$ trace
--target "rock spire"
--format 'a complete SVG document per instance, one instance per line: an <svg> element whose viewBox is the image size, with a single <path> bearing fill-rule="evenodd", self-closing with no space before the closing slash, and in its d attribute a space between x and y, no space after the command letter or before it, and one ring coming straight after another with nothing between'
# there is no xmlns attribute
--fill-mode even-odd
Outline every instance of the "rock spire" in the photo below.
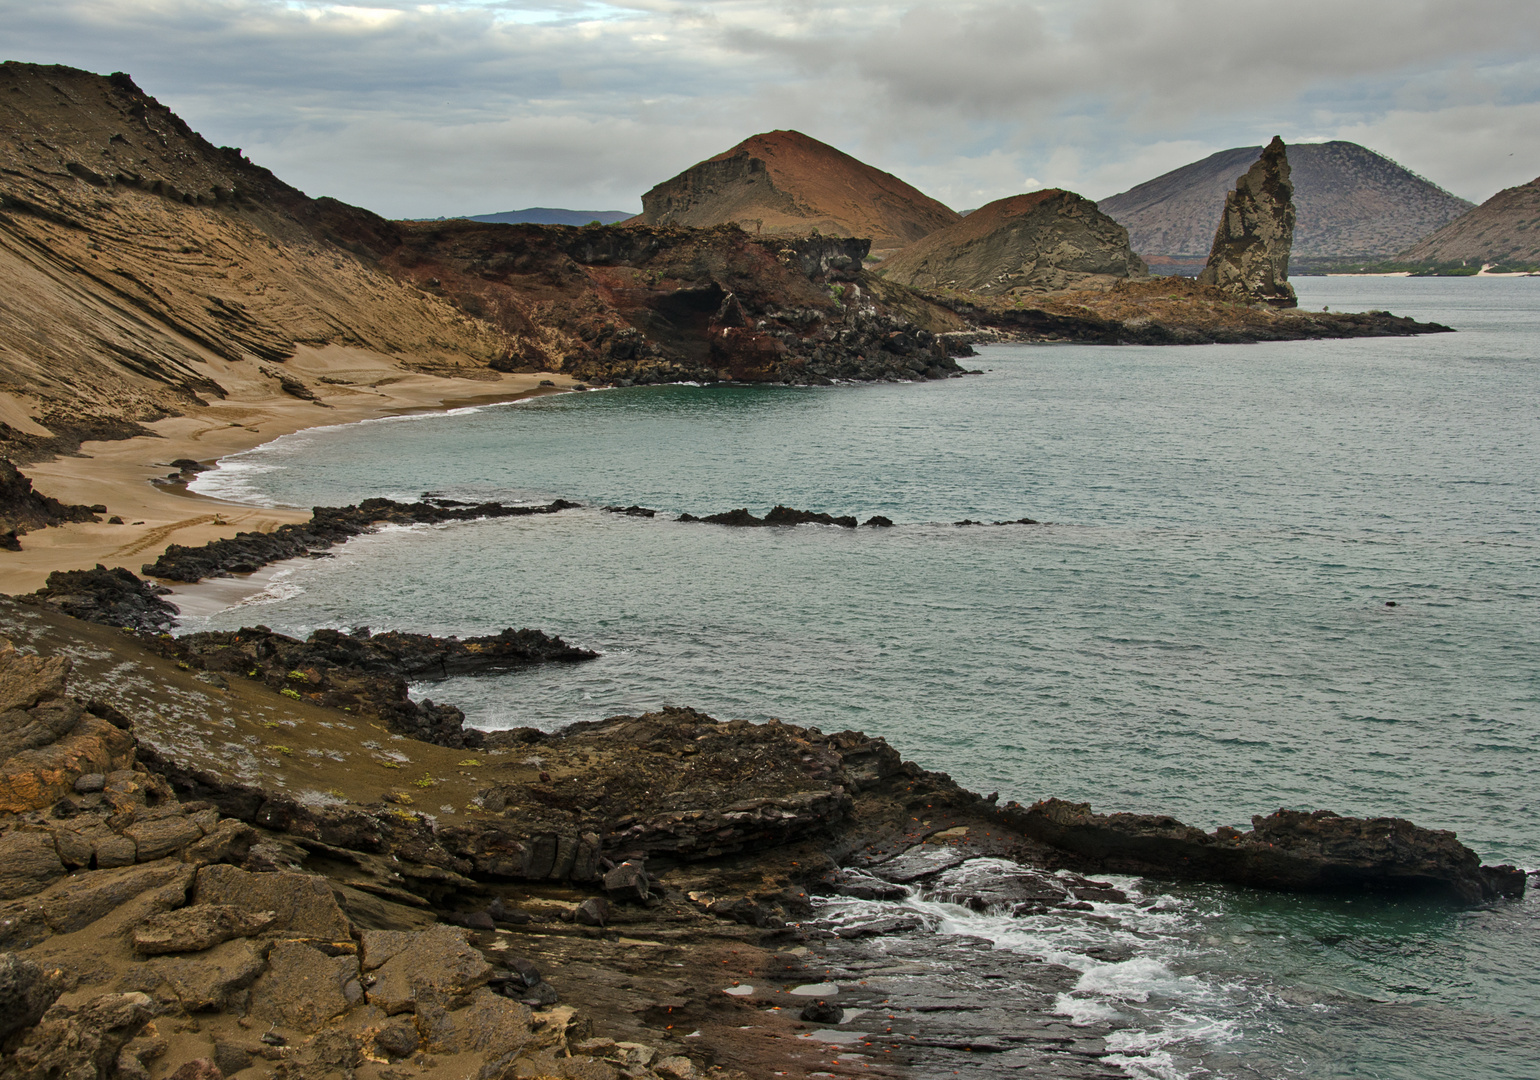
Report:
<svg viewBox="0 0 1540 1080"><path fill-rule="evenodd" d="M1236 188L1228 195L1206 266L1197 279L1200 283L1216 286L1239 301L1262 301L1278 307L1296 307L1298 299L1286 278L1295 221L1290 172L1285 145L1276 135L1255 164L1237 182Z"/></svg>

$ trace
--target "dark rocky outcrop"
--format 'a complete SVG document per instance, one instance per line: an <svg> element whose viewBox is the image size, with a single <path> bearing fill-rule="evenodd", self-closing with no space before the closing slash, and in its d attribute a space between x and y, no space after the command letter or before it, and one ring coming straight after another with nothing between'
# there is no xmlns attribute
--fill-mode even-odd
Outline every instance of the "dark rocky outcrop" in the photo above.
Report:
<svg viewBox="0 0 1540 1080"><path fill-rule="evenodd" d="M855 529L857 525L856 517L847 515L835 517L826 513L800 510L777 504L764 518L756 517L745 508L699 517L686 513L675 519L681 522L696 522L737 527L760 527L793 526L803 524L823 524Z"/></svg>
<svg viewBox="0 0 1540 1080"><path fill-rule="evenodd" d="M472 748L483 745L483 733L463 727L464 715L457 707L411 700L407 681L441 679L456 675L499 672L546 662L572 663L594 659L599 655L533 629L506 629L498 634L464 639L398 632L372 634L366 627L347 632L325 629L313 632L305 642L258 626L237 631L213 631L153 640L152 647L190 667L230 676L255 679L292 698L383 719L393 731L442 746Z"/></svg>
<svg viewBox="0 0 1540 1080"><path fill-rule="evenodd" d="M1104 870L1296 891L1370 889L1441 894L1465 904L1524 894L1525 875L1511 866L1483 867L1476 855L1449 831L1424 829L1398 818L1346 819L1328 811L1304 812L1281 809L1266 817L1255 816L1251 833L1224 828L1208 834L1168 816L1092 813L1088 805L1050 799L1025 808L1010 803L1002 818L1020 833L1078 857L1085 865Z"/></svg>
<svg viewBox="0 0 1540 1080"><path fill-rule="evenodd" d="M245 532L198 547L170 545L156 561L141 568L145 576L180 582L195 582L205 578L252 572L267 564L320 552L386 524L429 524L556 513L579 505L559 499L543 506L518 506L492 502L476 504L424 501L409 504L376 498L348 507L315 507L309 523L285 525L269 533Z"/></svg>
<svg viewBox="0 0 1540 1080"><path fill-rule="evenodd" d="M19 472L11 461L0 457L0 549L20 550L18 534L41 528L72 522L91 522L100 520L96 515L106 512L105 507L66 504L35 491L29 478Z"/></svg>
<svg viewBox="0 0 1540 1080"><path fill-rule="evenodd" d="M521 729L491 734L476 755L402 738L380 744L358 718L246 681L217 692L134 636L0 600L0 622L33 647L71 648L83 684L109 681L139 740L128 768L70 772L73 783L0 815L0 950L0 1000L22 1016L5 1047L22 1075L142 1080L145 1073L199 1079L273 1062L295 1077L414 1061L428 1078L623 1075L643 1080L763 1074L777 1040L745 1046L744 1020L771 1026L793 1022L762 1007L779 989L821 981L841 943L924 930L918 915L858 919L811 928L809 891L892 899L910 891L1002 915L1085 912L1131 899L1109 883L1063 870L1125 860L1137 874L1226 880L1225 848L1275 846L1274 863L1295 870L1254 881L1272 888L1434 889L1463 902L1519 890L1506 868L1483 868L1447 834L1317 814L1259 818L1252 840L1221 830L1209 838L1168 819L1101 818L1069 803L1002 808L904 760L883 740L780 723L724 722L681 707L575 725L558 733ZM0 719L68 699L68 663L0 653ZM412 640L370 651L379 636L356 634L329 646L390 670L453 664L461 650ZM894 1058L923 1072L931 1052L1000 1050L1004 1042L955 1037L921 1047L904 1032L920 1019L890 1019ZM1075 1070L1044 1058L1042 1075L1104 1076L1105 1047L1087 1045ZM849 983L817 993L849 1010L881 1003ZM1075 978L1045 975L1043 1009ZM821 934L813 972L803 937ZM1449 886L1488 880L1488 894ZM438 1073L429 1062L469 1054ZM54 972L70 996L54 1002Z"/></svg>
<svg viewBox="0 0 1540 1080"><path fill-rule="evenodd" d="M890 256L880 265L884 277L927 292L950 290L987 296L1017 296L1075 289L1104 288L1124 279L1147 277L1146 264L1130 249L1127 230L1080 195L1057 188L1001 199L980 208L958 222L930 234Z"/></svg>
<svg viewBox="0 0 1540 1080"><path fill-rule="evenodd" d="M108 569L99 563L94 569L81 571L56 571L50 574L44 588L26 597L29 602L49 605L73 617L102 624L153 633L163 632L175 623L180 609L163 598L172 591L168 588L139 578L125 568Z"/></svg>
<svg viewBox="0 0 1540 1080"><path fill-rule="evenodd" d="M1237 180L1236 187L1227 197L1206 267L1198 276L1198 284L1213 286L1232 299L1262 301L1274 306L1290 308L1297 306L1297 299L1287 277L1295 220L1287 152L1281 138L1275 136L1254 165Z"/></svg>

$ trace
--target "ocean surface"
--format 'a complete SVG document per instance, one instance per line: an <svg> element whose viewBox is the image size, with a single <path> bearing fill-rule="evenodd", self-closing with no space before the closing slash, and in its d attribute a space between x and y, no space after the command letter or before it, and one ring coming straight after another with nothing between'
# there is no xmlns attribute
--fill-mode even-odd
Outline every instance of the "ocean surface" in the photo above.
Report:
<svg viewBox="0 0 1540 1080"><path fill-rule="evenodd" d="M1299 278L1303 306L1388 310L1455 326L1459 333L1418 338L1197 347L993 346L972 361L984 374L936 383L808 388L707 386L628 388L305 431L227 459L194 490L263 505L342 505L368 497L583 501L584 508L552 516L383 531L264 575L266 589L233 608L183 621L185 630L264 624L288 633L361 625L463 635L534 626L604 654L591 664L414 686L414 694L460 705L475 725L546 727L680 703L715 714L879 733L909 758L1001 799L1074 798L1101 810L1161 811L1208 829L1287 807L1401 817L1456 832L1486 860L1540 869L1540 279ZM1313 898L1143 884L1156 906L1109 905L1094 918L1010 919L911 897L935 936L979 937L1004 954L1056 958L1083 973L1058 1008L1081 1023L1112 1023L1118 1060L1134 1077L1515 1078L1540 1076L1540 898L1464 912L1424 903ZM896 528L733 529L671 520L744 506L761 515L775 504L896 521ZM655 519L618 516L600 508L635 503L660 511ZM955 525L1029 517L1045 525Z"/></svg>

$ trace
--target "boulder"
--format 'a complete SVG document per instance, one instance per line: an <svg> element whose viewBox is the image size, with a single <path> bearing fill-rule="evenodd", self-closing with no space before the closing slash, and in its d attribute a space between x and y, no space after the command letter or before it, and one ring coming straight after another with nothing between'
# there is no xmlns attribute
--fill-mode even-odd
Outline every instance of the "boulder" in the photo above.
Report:
<svg viewBox="0 0 1540 1080"><path fill-rule="evenodd" d="M200 866L215 863L244 861L257 837L256 831L245 823L233 818L226 818L218 821L214 827L206 831L203 838L189 845L182 853L183 861Z"/></svg>
<svg viewBox="0 0 1540 1080"><path fill-rule="evenodd" d="M317 876L290 872L252 873L223 864L205 866L197 870L193 899L194 904L227 904L251 913L272 913L271 931L327 941L349 940L351 936L351 926L325 879Z"/></svg>
<svg viewBox="0 0 1540 1080"><path fill-rule="evenodd" d="M224 1073L212 1058L197 1058L185 1063L170 1074L167 1080L224 1080Z"/></svg>
<svg viewBox="0 0 1540 1080"><path fill-rule="evenodd" d="M120 1051L141 1031L152 1015L152 1000L142 992L105 994L92 999L77 1009L55 1005L27 1035L6 1064L5 1074L9 1080L95 1080L112 1076Z"/></svg>
<svg viewBox="0 0 1540 1080"><path fill-rule="evenodd" d="M607 894L614 899L641 902L647 900L650 894L649 879L643 862L635 860L626 860L604 874L602 886Z"/></svg>
<svg viewBox="0 0 1540 1080"><path fill-rule="evenodd" d="M0 953L0 1044L15 1031L35 1025L60 994L63 985L55 980L41 967L30 959L10 953Z"/></svg>
<svg viewBox="0 0 1540 1080"><path fill-rule="evenodd" d="M133 760L135 737L107 721L84 712L78 704L69 701L38 706L27 712L14 711L0 715L0 729L10 728L10 734L30 745L11 754L0 754L0 813L23 813L48 806L76 791L80 779L127 767ZM25 723L11 723L25 717Z"/></svg>
<svg viewBox="0 0 1540 1080"><path fill-rule="evenodd" d="M268 957L268 968L252 987L250 1013L257 1019L307 1032L317 1032L329 1020L342 1014L363 998L358 959L353 955L330 956L300 941L285 941L274 945Z"/></svg>
<svg viewBox="0 0 1540 1080"><path fill-rule="evenodd" d="M603 927L608 920L610 912L610 906L608 901L602 898L593 897L582 902L574 912L574 919L579 925Z"/></svg>
<svg viewBox="0 0 1540 1080"><path fill-rule="evenodd" d="M143 909L137 913L136 923L157 910L168 910L185 902L185 891L192 878L193 869L171 861L164 861L144 865L79 873L59 883L36 899L46 912L48 923L54 933L71 933L109 915L120 913L136 898L143 898Z"/></svg>
<svg viewBox="0 0 1540 1080"><path fill-rule="evenodd" d="M501 996L485 987L472 992L464 1007L451 1010L436 1005L426 1006L420 1002L417 1008L417 1028L428 1051L436 1053L479 1052L491 1061L519 1051L530 1041L532 1028L532 1014L528 1007Z"/></svg>
<svg viewBox="0 0 1540 1080"><path fill-rule="evenodd" d="M183 957L160 957L149 962L150 969L163 980L182 1007L189 1012L222 1010L232 1004L232 998L251 985L265 967L262 953L252 941L243 938L229 941L197 954Z"/></svg>
<svg viewBox="0 0 1540 1080"><path fill-rule="evenodd" d="M276 919L272 912L253 913L230 905L210 904L196 904L182 909L151 916L133 931L133 943L136 950L145 955L202 951L234 938L254 936L269 928Z"/></svg>
<svg viewBox="0 0 1540 1080"><path fill-rule="evenodd" d="M368 1001L391 1016L414 1009L420 994L460 996L485 985L492 975L492 968L480 953L467 943L468 931L442 925L405 935L412 939L375 969L375 981L368 993ZM366 942L365 963L370 964L373 960Z"/></svg>
<svg viewBox="0 0 1540 1080"><path fill-rule="evenodd" d="M807 1004L801 1011L800 1018L804 1021L823 1024L838 1024L843 1020L844 1011L841 1006L821 1000Z"/></svg>
<svg viewBox="0 0 1540 1080"><path fill-rule="evenodd" d="M46 831L13 831L0 836L0 900L10 900L38 893L66 873L51 834Z"/></svg>
<svg viewBox="0 0 1540 1080"><path fill-rule="evenodd" d="M133 823L125 828L122 834L135 842L137 860L141 862L153 861L181 851L203 838L203 830L193 821L183 815Z"/></svg>
<svg viewBox="0 0 1540 1080"><path fill-rule="evenodd" d="M1279 307L1297 307L1297 297L1287 278L1295 221L1292 184L1285 145L1276 135L1257 161L1237 182L1235 189L1228 194L1206 266L1198 276L1198 283L1213 286L1239 302L1262 302Z"/></svg>

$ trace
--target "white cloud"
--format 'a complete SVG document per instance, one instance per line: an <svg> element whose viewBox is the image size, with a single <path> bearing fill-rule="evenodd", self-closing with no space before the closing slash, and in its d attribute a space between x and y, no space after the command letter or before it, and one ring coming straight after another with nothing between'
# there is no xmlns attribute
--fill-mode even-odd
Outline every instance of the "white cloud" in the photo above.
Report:
<svg viewBox="0 0 1540 1080"><path fill-rule="evenodd" d="M1043 181L1102 197L1216 150L1270 138L1347 137L1387 154L1461 194L1476 199L1539 173L1540 5L1520 0L1082 0L822 4L809 0L458 0L359 0L351 4L280 0L1 0L9 57L127 72L216 142L235 144L311 194L330 194L402 217L584 202L583 209L634 208L647 187L757 131L794 126L909 180L951 205L969 208Z"/></svg>

